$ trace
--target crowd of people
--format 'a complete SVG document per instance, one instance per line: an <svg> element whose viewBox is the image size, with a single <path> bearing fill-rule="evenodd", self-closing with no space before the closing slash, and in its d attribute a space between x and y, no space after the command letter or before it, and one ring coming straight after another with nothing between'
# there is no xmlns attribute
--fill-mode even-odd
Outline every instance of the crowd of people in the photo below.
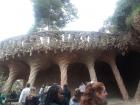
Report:
<svg viewBox="0 0 140 105"><path fill-rule="evenodd" d="M30 87L30 85L28 82L25 88L22 91L19 98L19 105L107 105L107 96L108 94L106 90L105 85L101 82L94 82L96 83L91 82L85 83L87 84L81 83L81 85L79 87L74 90L74 94L71 97L71 92L67 85L64 85L62 88L59 84L55 83L53 85L49 86L42 85L38 93L35 87Z"/></svg>

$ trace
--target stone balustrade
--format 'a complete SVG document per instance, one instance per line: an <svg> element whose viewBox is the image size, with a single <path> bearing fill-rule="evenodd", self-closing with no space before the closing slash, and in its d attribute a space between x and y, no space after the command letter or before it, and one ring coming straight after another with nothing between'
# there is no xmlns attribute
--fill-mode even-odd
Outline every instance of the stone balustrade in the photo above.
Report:
<svg viewBox="0 0 140 105"><path fill-rule="evenodd" d="M117 48L121 50L125 50L126 46L128 46L128 45L130 41L129 37L125 35L115 35L97 32L80 32L60 31L61 32L55 31L45 31L47 32L43 32L33 33L33 35L28 35L20 36L8 39L4 41L0 42L0 59L8 59L9 56L13 57L16 56L24 55L25 53L29 53L30 57L32 55L32 51L42 51L42 50L46 52L49 50L53 51L58 49L62 51L62 52L66 50L70 51L84 49L84 50L101 49L103 50L108 49L113 49Z"/></svg>

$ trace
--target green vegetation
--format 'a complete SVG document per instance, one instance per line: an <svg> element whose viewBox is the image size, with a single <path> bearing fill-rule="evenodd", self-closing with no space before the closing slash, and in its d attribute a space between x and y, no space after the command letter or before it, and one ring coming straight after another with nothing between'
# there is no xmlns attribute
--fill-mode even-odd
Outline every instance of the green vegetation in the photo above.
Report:
<svg viewBox="0 0 140 105"><path fill-rule="evenodd" d="M126 24L129 28L130 27L132 22L133 22L133 18L137 15L138 15L138 14L140 11L140 4L136 5L138 6L135 6L130 14L126 19Z"/></svg>
<svg viewBox="0 0 140 105"><path fill-rule="evenodd" d="M2 91L2 88L5 83L5 82L7 78L8 77L3 74L5 73L0 72L0 91Z"/></svg>
<svg viewBox="0 0 140 105"><path fill-rule="evenodd" d="M74 19L77 18L77 12L76 8L71 4L73 3L70 3L70 0L32 0L34 9L35 23L34 29L39 28L49 27L47 28L50 30L57 30L64 27L65 25Z"/></svg>
<svg viewBox="0 0 140 105"><path fill-rule="evenodd" d="M106 28L111 29L111 32L126 31L126 32L130 30L133 20L134 16L136 16L140 10L140 0L120 0L117 2L117 6L115 11L112 17L109 18L105 24L105 29ZM107 25L106 24L109 24L109 26ZM106 27L107 26L109 27Z"/></svg>

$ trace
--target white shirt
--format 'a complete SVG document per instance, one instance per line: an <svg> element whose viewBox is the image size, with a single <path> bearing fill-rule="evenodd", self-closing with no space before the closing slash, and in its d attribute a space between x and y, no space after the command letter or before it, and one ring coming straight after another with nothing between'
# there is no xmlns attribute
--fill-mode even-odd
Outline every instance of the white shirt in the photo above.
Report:
<svg viewBox="0 0 140 105"><path fill-rule="evenodd" d="M80 92L85 92L85 88L86 88L85 84L83 84L79 86Z"/></svg>
<svg viewBox="0 0 140 105"><path fill-rule="evenodd" d="M30 89L31 88L27 87L23 89L20 95L19 102L20 103L25 102L27 96L29 95Z"/></svg>

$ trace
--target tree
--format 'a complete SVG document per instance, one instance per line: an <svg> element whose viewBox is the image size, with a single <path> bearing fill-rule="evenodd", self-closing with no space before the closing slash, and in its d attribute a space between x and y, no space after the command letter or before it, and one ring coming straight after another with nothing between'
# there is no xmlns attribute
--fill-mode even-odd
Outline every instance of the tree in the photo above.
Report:
<svg viewBox="0 0 140 105"><path fill-rule="evenodd" d="M77 17L77 12L76 8L71 4L73 3L70 3L70 0L32 0L34 9L35 20L35 24L34 28L38 28L37 27L41 28L48 27L49 30L62 28L68 23Z"/></svg>
<svg viewBox="0 0 140 105"><path fill-rule="evenodd" d="M111 18L112 17L108 18L105 22L104 20L103 27L100 28L99 31L100 32L108 33L112 33L116 32L116 26L112 24L110 20Z"/></svg>
<svg viewBox="0 0 140 105"><path fill-rule="evenodd" d="M2 88L7 78L7 76L4 76L6 75L2 72L0 72L0 91L2 91Z"/></svg>
<svg viewBox="0 0 140 105"><path fill-rule="evenodd" d="M117 3L117 7L112 17L111 17L107 20L112 24L109 26L113 28L110 28L114 30L114 32L121 31L129 31L132 25L133 19L138 13L140 10L140 0L119 0Z"/></svg>

